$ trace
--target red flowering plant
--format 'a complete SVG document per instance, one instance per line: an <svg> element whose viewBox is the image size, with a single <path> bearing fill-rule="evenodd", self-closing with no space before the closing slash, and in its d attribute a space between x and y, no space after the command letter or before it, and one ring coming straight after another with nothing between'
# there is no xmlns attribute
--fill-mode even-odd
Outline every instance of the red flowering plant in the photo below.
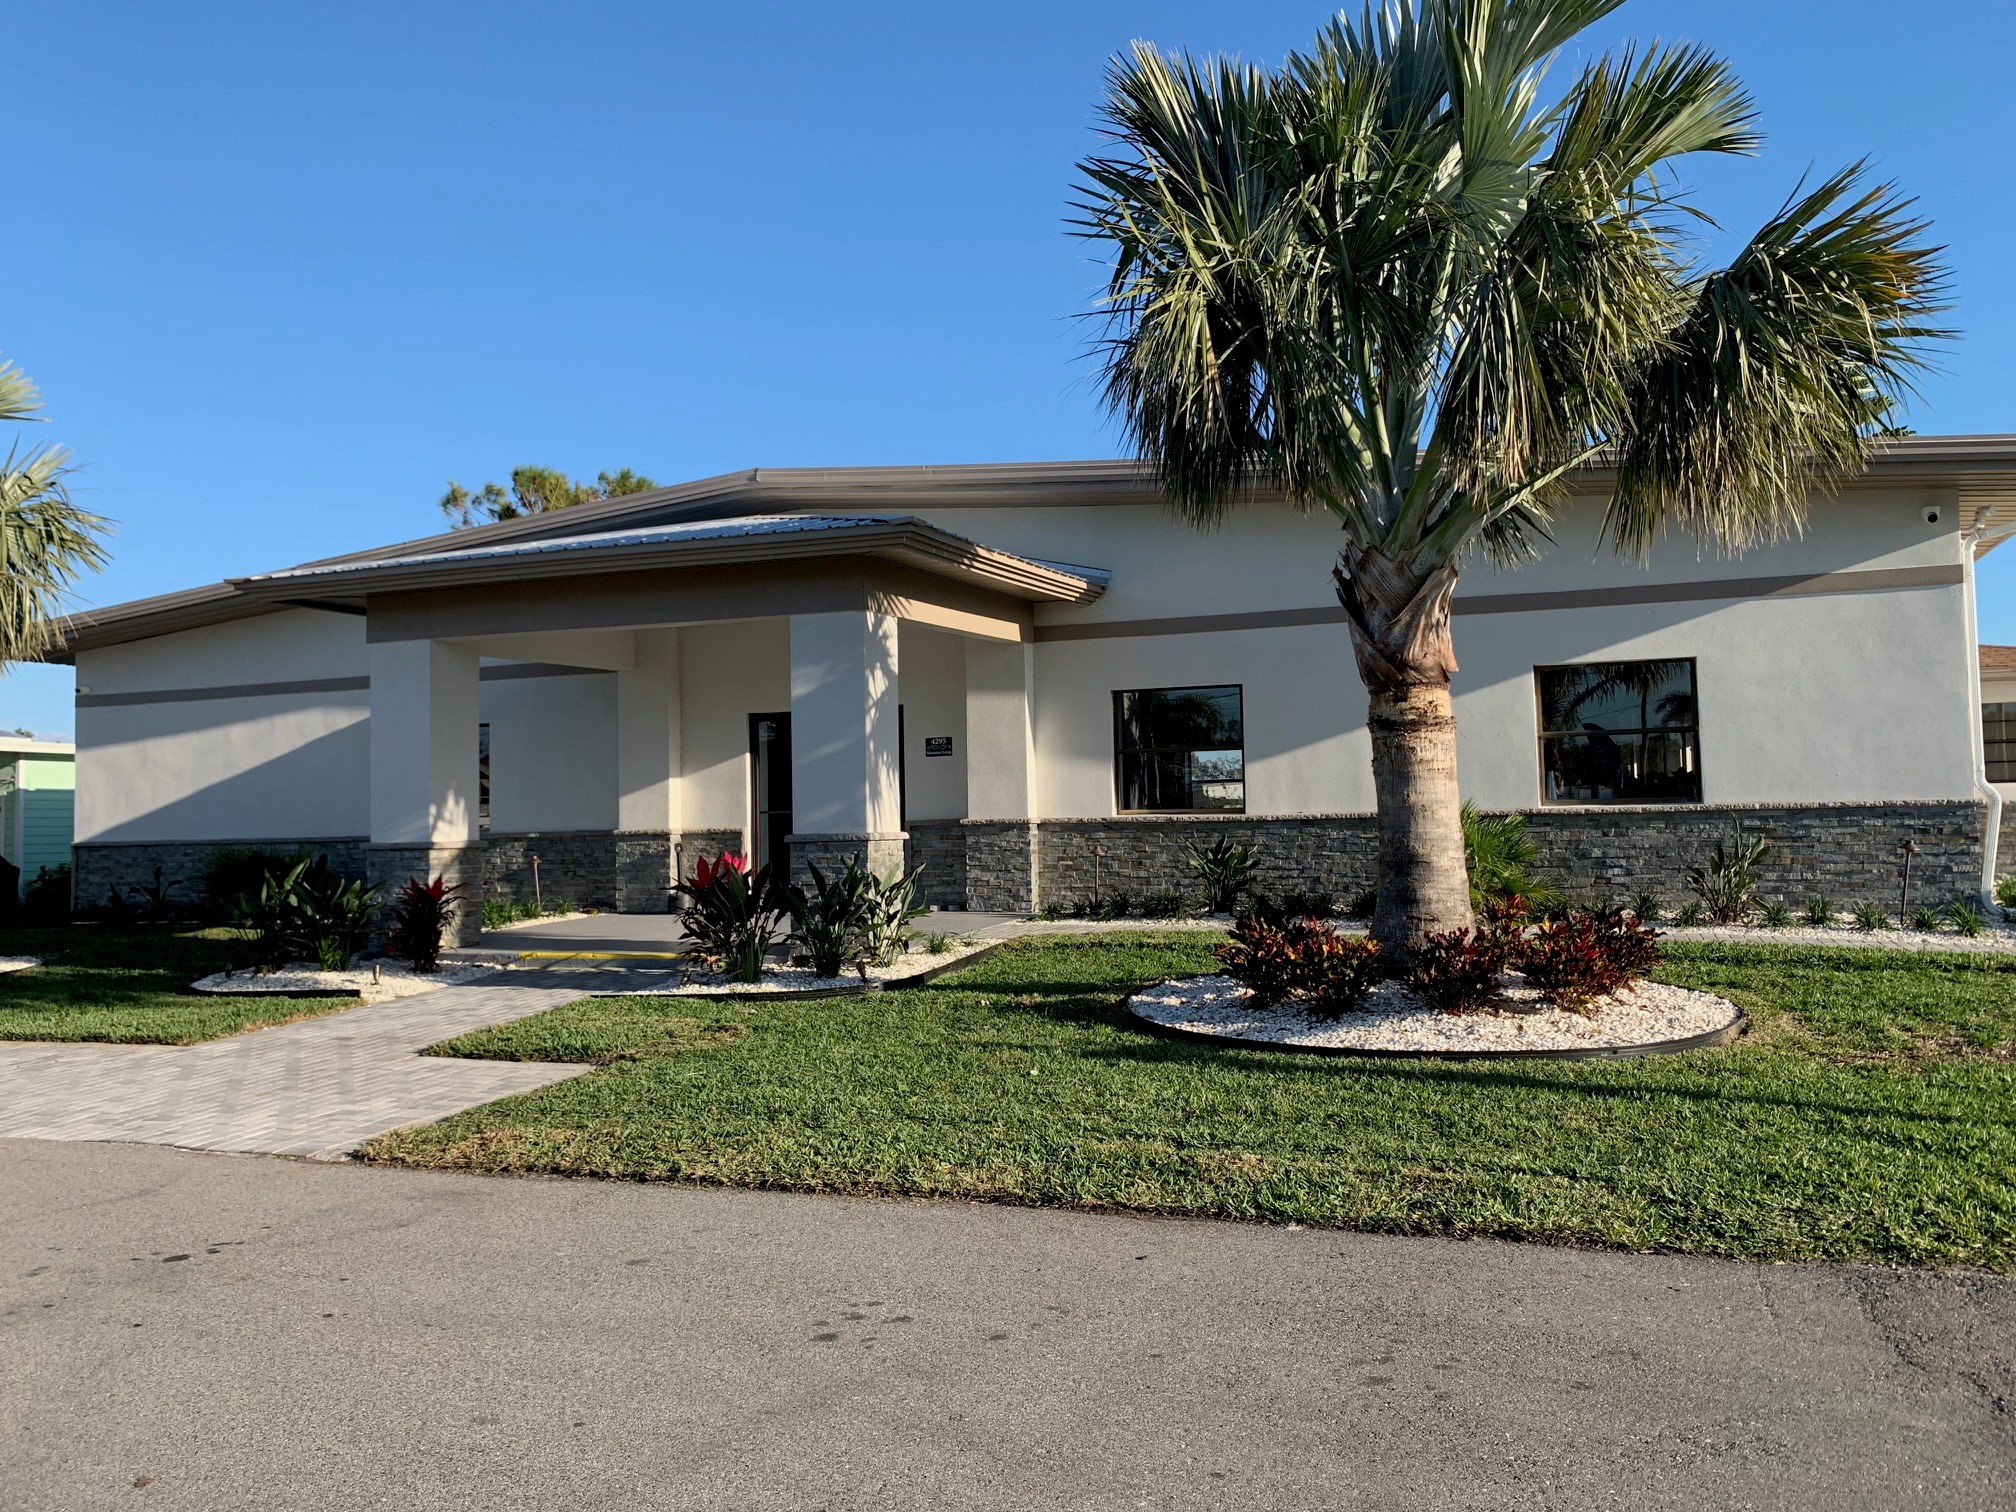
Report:
<svg viewBox="0 0 2016 1512"><path fill-rule="evenodd" d="M676 885L673 892L687 901L679 912L682 929L693 942L695 956L734 983L753 983L759 980L765 956L780 934L787 910L784 889L776 883L768 866L752 871L748 860L737 852L724 851L712 862L699 857L693 877Z"/></svg>
<svg viewBox="0 0 2016 1512"><path fill-rule="evenodd" d="M1317 919L1304 918L1273 922L1256 912L1237 919L1230 939L1215 952L1224 973L1250 990L1256 1007L1294 1001L1302 1003L1313 1016L1331 1019L1358 1008L1381 976L1376 943L1339 933Z"/></svg>

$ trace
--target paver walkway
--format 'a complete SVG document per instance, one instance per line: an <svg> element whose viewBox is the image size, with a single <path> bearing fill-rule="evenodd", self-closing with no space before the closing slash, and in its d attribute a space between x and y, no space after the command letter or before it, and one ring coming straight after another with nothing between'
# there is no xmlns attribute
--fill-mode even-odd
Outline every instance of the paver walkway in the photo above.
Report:
<svg viewBox="0 0 2016 1512"><path fill-rule="evenodd" d="M415 1051L440 1039L558 1007L598 989L599 979L623 968L571 966L493 975L474 982L184 1047L0 1042L0 1136L87 1141L129 1141L200 1149L334 1157L391 1128L438 1119L472 1105L527 1091L583 1073L587 1066L420 1057Z"/></svg>

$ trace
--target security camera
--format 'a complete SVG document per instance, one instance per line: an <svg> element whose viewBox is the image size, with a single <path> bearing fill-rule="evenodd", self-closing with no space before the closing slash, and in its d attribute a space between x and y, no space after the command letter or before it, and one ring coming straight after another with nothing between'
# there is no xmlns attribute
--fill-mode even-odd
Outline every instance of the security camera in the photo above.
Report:
<svg viewBox="0 0 2016 1512"><path fill-rule="evenodd" d="M1939 524L1942 518L1942 508L1937 505L1927 505L1922 508L1921 516L1925 524L1929 526L1935 526Z"/></svg>

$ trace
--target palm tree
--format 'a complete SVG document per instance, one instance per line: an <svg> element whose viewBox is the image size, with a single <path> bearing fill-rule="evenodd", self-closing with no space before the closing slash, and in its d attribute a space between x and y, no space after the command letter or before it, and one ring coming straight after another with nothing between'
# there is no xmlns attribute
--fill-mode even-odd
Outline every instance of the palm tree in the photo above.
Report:
<svg viewBox="0 0 2016 1512"><path fill-rule="evenodd" d="M1081 163L1075 227L1110 253L1103 395L1182 516L1209 527L1263 485L1338 519L1342 537L1332 574L1368 697L1381 855L1375 937L1400 954L1424 931L1469 923L1455 766L1450 605L1461 565L1478 549L1510 561L1535 552L1574 472L1600 462L1615 471L1603 532L1615 550L1638 554L1670 526L1733 550L1800 528L1809 491L1862 467L1875 429L1914 377L1944 293L1944 274L1907 202L1854 167L1796 193L1724 268L1696 268L1685 233L1702 219L1679 198L1670 165L1691 154L1753 152L1752 104L1727 65L1699 47L1655 47L1596 58L1552 101L1541 93L1550 57L1622 0L1395 0L1383 12L1336 20L1277 70L1136 47L1110 67L1103 114L1110 149Z"/></svg>
<svg viewBox="0 0 2016 1512"><path fill-rule="evenodd" d="M11 447L0 469L0 666L41 656L59 644L56 625L71 587L82 572L101 570L107 558L100 538L110 522L73 504L64 485L70 455L59 447L41 446L23 453ZM0 363L0 421L30 421L41 407L40 391L12 363Z"/></svg>

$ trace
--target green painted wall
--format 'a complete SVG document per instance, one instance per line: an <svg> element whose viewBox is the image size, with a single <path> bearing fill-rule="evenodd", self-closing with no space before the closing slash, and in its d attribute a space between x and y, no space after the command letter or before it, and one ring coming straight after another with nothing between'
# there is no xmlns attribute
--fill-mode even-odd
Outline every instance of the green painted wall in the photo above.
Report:
<svg viewBox="0 0 2016 1512"><path fill-rule="evenodd" d="M68 756L45 756L23 753L0 767L0 774L12 778L11 789L0 801L0 854L20 868L24 886L44 866L52 869L69 863L74 832L75 760Z"/></svg>

